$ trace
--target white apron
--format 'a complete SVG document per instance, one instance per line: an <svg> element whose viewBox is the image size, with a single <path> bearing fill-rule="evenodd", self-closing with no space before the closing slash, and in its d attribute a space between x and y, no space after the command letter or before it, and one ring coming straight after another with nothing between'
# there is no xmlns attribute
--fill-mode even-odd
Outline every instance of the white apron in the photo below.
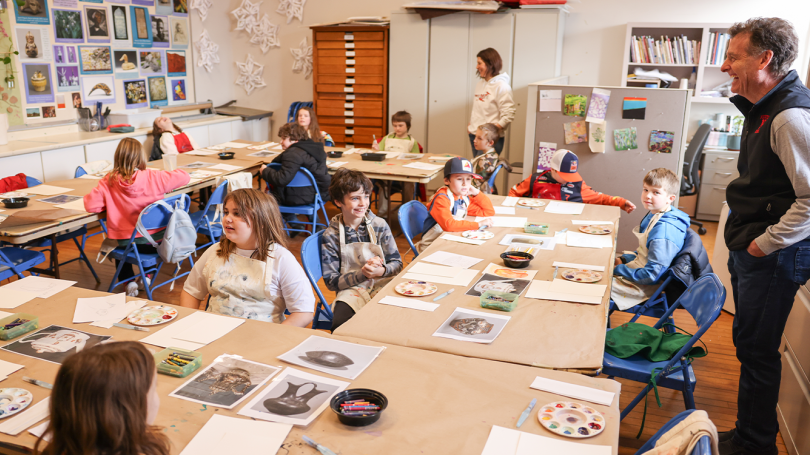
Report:
<svg viewBox="0 0 810 455"><path fill-rule="evenodd" d="M444 231L438 223L424 233L420 242L415 245L419 253L420 253L430 245L436 239L442 235ZM460 221L465 219L467 215L467 209L469 205L469 198L466 197L462 198L463 202L456 210L456 212L452 215L454 219ZM451 199L451 211L456 203L455 197L449 188L445 186L444 188L448 197ZM434 197L442 197L438 195Z"/></svg>
<svg viewBox="0 0 810 455"><path fill-rule="evenodd" d="M410 138L406 139L402 139L398 138L394 135L390 135L385 137L385 150L383 151L389 152L406 153L410 153L413 147L414 143L413 139Z"/></svg>
<svg viewBox="0 0 810 455"><path fill-rule="evenodd" d="M268 252L268 257L266 261L261 261L236 254L232 254L227 258L221 258L215 255L207 263L203 271L203 275L207 280L210 299L207 311L237 317L279 323L284 321L285 302L281 295L274 295L269 292L275 260L273 256L276 245L272 244Z"/></svg>
<svg viewBox="0 0 810 455"><path fill-rule="evenodd" d="M634 283L622 277L614 276L611 291L611 297L621 311L623 311L647 300L653 295L660 285L660 284L647 285ZM633 269L637 269L645 267L648 261L648 251L647 247L648 235L652 230L654 225L659 221L663 214L671 210L671 205L667 209L654 215L643 234L639 232L640 226L636 226L633 230L633 234L639 239L639 246L634 260L626 264L626 266Z"/></svg>
<svg viewBox="0 0 810 455"><path fill-rule="evenodd" d="M357 242L349 244L345 244L345 229L342 214L338 221L341 262L340 271L341 275L361 270L370 259L378 257L384 260L385 255L377 240L375 231L364 216L364 222L371 242ZM337 292L335 300L344 302L350 306L356 313L366 305L381 288L391 281L393 277L380 277L366 280L358 285Z"/></svg>

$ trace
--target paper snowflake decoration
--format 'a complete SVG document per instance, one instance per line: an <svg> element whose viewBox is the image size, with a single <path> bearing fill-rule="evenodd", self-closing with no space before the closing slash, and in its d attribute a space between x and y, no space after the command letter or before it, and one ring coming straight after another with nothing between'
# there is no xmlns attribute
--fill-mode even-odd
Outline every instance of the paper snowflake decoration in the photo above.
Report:
<svg viewBox="0 0 810 455"><path fill-rule="evenodd" d="M292 48L291 52L294 58L293 72L298 73L304 72L306 80L310 77L313 70L312 65L312 46L307 44L307 38L305 37L300 44L298 49Z"/></svg>
<svg viewBox="0 0 810 455"><path fill-rule="evenodd" d="M244 30L249 33L252 33L259 23L258 15L260 6L262 2L253 3L249 0L242 0L241 6L230 13L236 18L237 22L236 30Z"/></svg>
<svg viewBox="0 0 810 455"><path fill-rule="evenodd" d="M235 62L239 69L240 74L236 82L236 84L243 87L246 91L249 96L254 89L262 87L266 85L262 77L263 70L263 66L254 61L249 53L245 63Z"/></svg>
<svg viewBox="0 0 810 455"><path fill-rule="evenodd" d="M212 0L190 0L189 7L192 9L196 9L202 21L205 21L207 17L208 11L213 5Z"/></svg>
<svg viewBox="0 0 810 455"><path fill-rule="evenodd" d="M195 44L198 51L197 66L204 67L209 72L211 72L214 64L218 64L220 61L218 54L219 46L211 40L208 32L205 28Z"/></svg>
<svg viewBox="0 0 810 455"><path fill-rule="evenodd" d="M293 18L297 18L303 23L303 11L306 0L280 0L280 4L277 10L278 14L286 15L287 19L287 24L291 23Z"/></svg>
<svg viewBox="0 0 810 455"><path fill-rule="evenodd" d="M280 43L277 37L279 26L271 23L268 15L264 14L263 18L259 21L257 26L254 29L253 35L250 40L251 43L260 45L262 52L265 53L273 46L279 47Z"/></svg>

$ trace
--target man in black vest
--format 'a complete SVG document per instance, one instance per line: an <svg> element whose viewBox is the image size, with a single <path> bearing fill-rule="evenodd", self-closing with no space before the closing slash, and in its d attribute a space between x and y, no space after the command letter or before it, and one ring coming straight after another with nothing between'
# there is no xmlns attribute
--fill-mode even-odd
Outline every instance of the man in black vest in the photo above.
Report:
<svg viewBox="0 0 810 455"><path fill-rule="evenodd" d="M741 364L736 429L720 434L720 454L776 454L777 419L776 410L781 379L780 341L799 286L810 280L810 92L790 66L797 56L798 40L791 24L780 18L755 18L731 27L727 55L721 69L733 78L731 90L738 95L730 99L745 117L738 166L739 176L727 186L726 197L731 210L725 230L725 241L730 251L728 264L736 310L732 334L737 356Z"/></svg>

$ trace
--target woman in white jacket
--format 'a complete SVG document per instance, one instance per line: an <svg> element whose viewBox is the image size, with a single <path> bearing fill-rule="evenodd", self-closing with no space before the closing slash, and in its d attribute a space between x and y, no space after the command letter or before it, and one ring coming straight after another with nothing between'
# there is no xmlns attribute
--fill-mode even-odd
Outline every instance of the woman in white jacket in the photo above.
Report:
<svg viewBox="0 0 810 455"><path fill-rule="evenodd" d="M499 128L500 137L494 144L495 151L500 155L504 145L504 131L514 119L516 109L513 100L509 75L501 72L502 60L496 49L488 48L477 53L477 63L476 68L479 79L475 89L471 119L468 125L468 132L474 156L478 156L481 152L477 151L473 143L477 127L490 122Z"/></svg>

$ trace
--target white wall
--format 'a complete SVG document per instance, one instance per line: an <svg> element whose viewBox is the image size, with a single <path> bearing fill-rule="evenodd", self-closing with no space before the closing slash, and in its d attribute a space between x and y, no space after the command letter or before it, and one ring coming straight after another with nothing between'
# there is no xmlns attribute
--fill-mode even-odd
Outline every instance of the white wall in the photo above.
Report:
<svg viewBox="0 0 810 455"><path fill-rule="evenodd" d="M274 111L272 136L285 120L286 112L291 102L312 100L312 80L291 71L293 59L289 48L296 48L304 37L311 39L310 24L339 21L352 16L384 16L413 0L308 0L304 9L304 23L295 19L288 25L285 17L275 12L276 2L263 2L260 7L260 15L267 13L273 22L279 25L280 48L273 48L263 55L259 47L249 42L249 35L242 31L232 31L237 24L230 12L241 4L241 0L216 0L204 24L212 39L220 45L220 62L211 74L200 68L195 68L196 95L198 101L210 99L217 105L236 98L238 105ZM734 22L757 16L778 16L791 19L800 37L800 54L796 64L801 76L805 77L810 56L810 2L803 0L684 0L676 3L645 2L637 0L570 0L571 12L566 22L561 73L570 76L572 85L620 85L626 23L631 22ZM258 89L250 96L234 84L237 77L236 61L245 61L248 53L264 66L264 77L267 87ZM693 105L693 116L724 111L717 105ZM196 41L202 31L202 24L197 13L192 10L192 35ZM397 106L390 106L391 112L397 111Z"/></svg>

